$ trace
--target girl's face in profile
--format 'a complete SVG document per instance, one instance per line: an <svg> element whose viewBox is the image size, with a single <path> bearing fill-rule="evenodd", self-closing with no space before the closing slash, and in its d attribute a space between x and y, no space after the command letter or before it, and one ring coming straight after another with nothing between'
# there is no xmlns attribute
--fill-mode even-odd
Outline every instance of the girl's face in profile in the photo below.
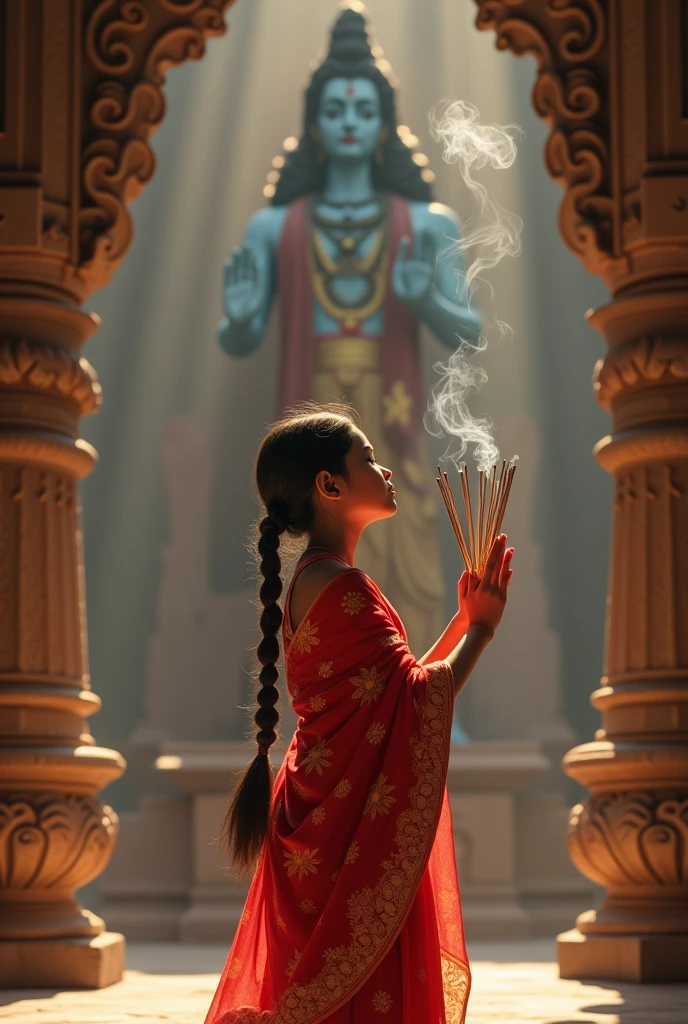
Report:
<svg viewBox="0 0 688 1024"><path fill-rule="evenodd" d="M345 459L349 478L340 484L342 506L342 512L363 525L394 515L397 509L394 487L391 478L393 474L390 470L376 462L372 445L364 433L356 427L352 446Z"/></svg>

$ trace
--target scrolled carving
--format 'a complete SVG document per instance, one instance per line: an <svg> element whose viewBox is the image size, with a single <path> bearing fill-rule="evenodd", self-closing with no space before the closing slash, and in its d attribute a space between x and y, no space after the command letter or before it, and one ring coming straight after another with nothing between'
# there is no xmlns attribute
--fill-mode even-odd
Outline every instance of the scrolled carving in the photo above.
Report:
<svg viewBox="0 0 688 1024"><path fill-rule="evenodd" d="M632 343L610 350L606 357L597 362L594 372L594 390L599 403L608 409L616 397L625 390L663 380L688 381L688 345L681 339L656 337L643 337Z"/></svg>
<svg viewBox="0 0 688 1024"><path fill-rule="evenodd" d="M114 811L91 796L48 793L44 794L20 793L0 799L0 887L6 890L46 889L73 890L88 883L103 871L112 853L118 827L118 818Z"/></svg>
<svg viewBox="0 0 688 1024"><path fill-rule="evenodd" d="M94 369L86 359L78 357L66 350L23 338L0 340L0 385L15 388L23 386L35 391L52 393L71 400L77 405L80 415L87 415L96 411L102 402L101 389Z"/></svg>
<svg viewBox="0 0 688 1024"><path fill-rule="evenodd" d="M91 15L86 28L86 47L89 58L95 67L103 73L125 74L133 67L136 59L135 50L128 39L131 34L140 32L148 26L149 22L145 4L140 0L101 0Z"/></svg>
<svg viewBox="0 0 688 1024"><path fill-rule="evenodd" d="M612 890L638 886L688 886L688 798L685 794L644 792L620 792L593 797L572 809L569 820L568 841L570 855L577 868L590 879Z"/></svg>
<svg viewBox="0 0 688 1024"><path fill-rule="evenodd" d="M559 226L565 242L591 272L609 277L620 256L615 247L614 207L609 178L608 119L599 65L603 60L606 43L605 14L598 0L549 0L546 4L533 0L475 0L479 8L476 24L480 30L494 29L497 35L496 44L499 49L509 49L517 55L532 54L538 63L538 73L531 97L536 111L553 129L545 148L545 162L549 172L567 193L560 207Z"/></svg>
<svg viewBox="0 0 688 1024"><path fill-rule="evenodd" d="M154 172L155 160L147 141L164 117L165 103L161 89L167 68L204 55L206 38L225 32L223 13L234 0L123 0L102 0L89 15L84 34L87 60L95 72L82 147L82 207L80 216L78 276L89 289L104 285L131 243L134 228L126 205L137 197Z"/></svg>
<svg viewBox="0 0 688 1024"><path fill-rule="evenodd" d="M599 53L605 41L605 15L598 0L549 0L546 11L553 19L563 19L567 26L561 37L559 51L564 59L574 62L583 62L591 59Z"/></svg>
<svg viewBox="0 0 688 1024"><path fill-rule="evenodd" d="M142 126L149 125L151 131L161 122L165 109L165 103L161 91L155 86L147 82L138 83L128 92L119 82L105 82L98 88L98 96L91 108L91 119L94 126L104 131L121 132L127 131L137 124Z"/></svg>

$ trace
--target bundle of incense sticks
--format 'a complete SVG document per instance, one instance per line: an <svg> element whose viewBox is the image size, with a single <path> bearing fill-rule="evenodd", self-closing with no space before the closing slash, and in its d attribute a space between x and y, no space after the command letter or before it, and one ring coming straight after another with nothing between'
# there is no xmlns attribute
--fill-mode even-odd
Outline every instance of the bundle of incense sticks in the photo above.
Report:
<svg viewBox="0 0 688 1024"><path fill-rule="evenodd" d="M466 526L466 533L463 528L457 505L448 475L438 467L437 481L467 569L482 576L489 553L495 538L499 536L516 467L516 459L509 462L502 460L501 470L498 477L496 462L489 471L478 469L478 488L477 515L474 520L467 465L463 462L458 469Z"/></svg>

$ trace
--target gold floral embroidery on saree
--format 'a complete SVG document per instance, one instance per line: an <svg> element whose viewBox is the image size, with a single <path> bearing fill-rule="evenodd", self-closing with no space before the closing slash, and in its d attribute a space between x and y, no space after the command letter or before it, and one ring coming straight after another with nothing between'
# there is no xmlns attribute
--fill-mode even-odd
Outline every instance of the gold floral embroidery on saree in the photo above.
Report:
<svg viewBox="0 0 688 1024"><path fill-rule="evenodd" d="M306 620L300 626L294 635L292 642L294 648L299 654L310 653L312 648L321 642L317 635L319 628L317 625L311 625L310 621Z"/></svg>
<svg viewBox="0 0 688 1024"><path fill-rule="evenodd" d="M360 700L362 706L369 703L377 702L384 691L385 684L376 667L372 666L370 669L362 668L359 676L350 677L349 681L354 685L355 689L352 695L352 699Z"/></svg>
<svg viewBox="0 0 688 1024"><path fill-rule="evenodd" d="M341 603L345 613L349 615L358 615L362 611L366 604L364 597L360 592L350 592L346 594Z"/></svg>
<svg viewBox="0 0 688 1024"><path fill-rule="evenodd" d="M470 987L470 975L468 966L448 957L442 951L441 962L446 1024L463 1024L464 1020Z"/></svg>
<svg viewBox="0 0 688 1024"><path fill-rule="evenodd" d="M294 954L288 963L287 967L286 972L290 978L291 978L297 965L301 954L299 950L295 949Z"/></svg>
<svg viewBox="0 0 688 1024"><path fill-rule="evenodd" d="M350 845L345 856L344 861L345 865L351 865L357 860L360 850L358 842L354 839Z"/></svg>
<svg viewBox="0 0 688 1024"><path fill-rule="evenodd" d="M404 641L402 636L397 632L395 633L387 634L380 639L380 644L383 646L394 646L398 643L403 643Z"/></svg>
<svg viewBox="0 0 688 1024"><path fill-rule="evenodd" d="M351 790L351 784L349 780L344 777L334 788L333 792L335 797L340 799L346 797Z"/></svg>
<svg viewBox="0 0 688 1024"><path fill-rule="evenodd" d="M314 902L309 899L305 899L299 904L300 908L303 912L308 914L312 914L316 912L317 908Z"/></svg>
<svg viewBox="0 0 688 1024"><path fill-rule="evenodd" d="M241 972L242 968L242 961L235 957L230 962L227 970L227 974L229 978L234 979L238 977Z"/></svg>
<svg viewBox="0 0 688 1024"><path fill-rule="evenodd" d="M311 813L311 817L312 821L316 824L321 824L324 820L326 816L325 809L321 806L317 806Z"/></svg>
<svg viewBox="0 0 688 1024"><path fill-rule="evenodd" d="M302 849L289 851L285 856L284 866L287 868L287 875L290 877L297 873L299 881L310 873L317 874L317 865L321 864L321 859L316 857L319 847L312 850L308 849Z"/></svg>
<svg viewBox="0 0 688 1024"><path fill-rule="evenodd" d="M269 1013L270 1024L307 1024L343 1000L356 984L385 954L414 895L432 845L441 808L448 741L447 726L451 719L449 667L444 663L427 667L428 679L426 695L420 715L419 734L411 739L413 773L417 781L409 792L410 804L398 815L395 833L395 850L374 887L353 892L348 901L348 916L351 927L350 944L328 949L324 954L325 966L311 981L289 985L274 1012ZM456 964L450 960L446 976L461 985L454 1005L468 989L468 974L455 970ZM448 1024L462 1024L452 1008L453 1017L447 1016Z"/></svg>
<svg viewBox="0 0 688 1024"><path fill-rule="evenodd" d="M322 678L330 678L333 674L333 661L323 661L318 664L318 675Z"/></svg>
<svg viewBox="0 0 688 1024"><path fill-rule="evenodd" d="M307 776L314 770L321 776L323 772L323 768L329 768L332 762L328 759L332 756L332 751L328 749L323 738L320 738L303 759L303 763Z"/></svg>
<svg viewBox="0 0 688 1024"><path fill-rule="evenodd" d="M392 804L396 802L396 798L391 796L392 791L396 788L394 784L387 784L387 775L381 774L370 790L365 807L364 813L369 813L372 820L378 814L388 814Z"/></svg>
<svg viewBox="0 0 688 1024"><path fill-rule="evenodd" d="M372 996L372 1005L375 1010L381 1013L387 1013L392 1005L392 1000L389 994L383 990L379 990Z"/></svg>
<svg viewBox="0 0 688 1024"><path fill-rule="evenodd" d="M372 745L376 745L380 743L384 737L386 732L386 728L384 724L378 722L374 722L370 726L366 733L366 738Z"/></svg>
<svg viewBox="0 0 688 1024"><path fill-rule="evenodd" d="M316 695L310 699L309 704L309 708L316 713L322 711L325 707L327 702L326 702L325 698L319 695Z"/></svg>

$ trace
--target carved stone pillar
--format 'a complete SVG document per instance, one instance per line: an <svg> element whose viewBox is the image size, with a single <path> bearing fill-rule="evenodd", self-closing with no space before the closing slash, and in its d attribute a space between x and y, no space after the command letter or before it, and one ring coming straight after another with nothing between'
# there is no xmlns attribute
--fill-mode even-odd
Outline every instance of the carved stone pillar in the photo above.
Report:
<svg viewBox="0 0 688 1024"><path fill-rule="evenodd" d="M0 986L103 986L121 978L124 955L123 936L105 932L104 922L75 902L74 891L99 875L111 855L118 819L95 795L125 769L118 752L96 747L85 720L101 705L89 684L77 482L92 470L97 453L79 437L79 418L96 410L101 396L94 372L81 355L82 345L98 326L97 318L79 308L93 289L105 285L130 244L132 229L126 205L151 177L155 161L146 140L163 118L163 69L204 52L204 38L224 32L223 12L232 0L6 0L2 5L0 132Z"/></svg>
<svg viewBox="0 0 688 1024"><path fill-rule="evenodd" d="M535 55L539 69L533 93L534 108L553 128L545 149L546 168L565 189L559 220L560 233L574 253L609 285L613 300L589 318L606 338L609 353L595 368L596 397L612 416L612 434L597 445L596 456L616 482L604 677L592 699L604 719L594 741L570 750L563 763L567 772L591 790L591 798L571 811L569 852L579 870L608 890L602 909L582 914L573 930L558 937L561 976L637 980L674 980L688 977L688 8L686 0L478 0L478 28L497 30L497 48Z"/></svg>

